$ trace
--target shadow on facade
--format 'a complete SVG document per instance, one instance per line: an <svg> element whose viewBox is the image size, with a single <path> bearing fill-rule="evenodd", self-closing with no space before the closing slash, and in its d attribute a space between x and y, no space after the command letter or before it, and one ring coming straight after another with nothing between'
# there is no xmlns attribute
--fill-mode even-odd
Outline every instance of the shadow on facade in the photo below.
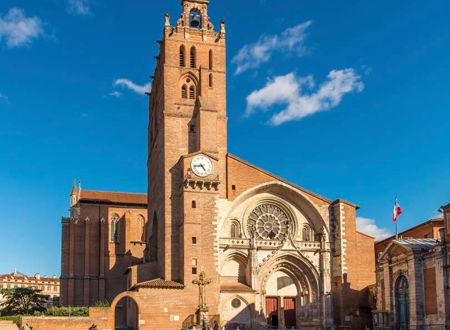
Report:
<svg viewBox="0 0 450 330"><path fill-rule="evenodd" d="M351 284L347 279L347 275L344 273L343 282L337 281L335 284L337 288L335 289L337 294L334 299L334 320L339 329L361 329L372 328L372 319L371 310L374 309L375 303L375 299L372 291L370 287L367 287L361 290L352 289Z"/></svg>
<svg viewBox="0 0 450 330"><path fill-rule="evenodd" d="M172 201L171 206L171 215L172 219L171 224L171 234L170 241L171 251L180 251L180 253L172 253L171 258L171 279L177 281L181 281L179 272L180 266L180 260L184 259L183 253L183 249L180 245L180 241L179 239L180 235L179 231L181 227L181 221L184 217L182 215L184 211L182 208L180 211L179 205L183 205L183 201L180 200L182 195L180 190L182 185L182 180L185 179L181 177L181 165L179 161L175 166L170 169L171 177L172 175L171 182L172 185L171 190L172 192L171 197Z"/></svg>
<svg viewBox="0 0 450 330"><path fill-rule="evenodd" d="M132 234L125 231L126 225L125 215L119 221L119 232L120 238L118 242L114 244L113 248L109 252L115 256L115 259L105 255L106 264L106 268L108 272L107 277L105 292L107 292L107 296L106 299L111 303L116 296L128 289L128 280L126 274L127 271L130 266L141 264L143 262L143 258L139 258L132 255L132 251L128 248L126 242L131 242L131 237L127 236Z"/></svg>

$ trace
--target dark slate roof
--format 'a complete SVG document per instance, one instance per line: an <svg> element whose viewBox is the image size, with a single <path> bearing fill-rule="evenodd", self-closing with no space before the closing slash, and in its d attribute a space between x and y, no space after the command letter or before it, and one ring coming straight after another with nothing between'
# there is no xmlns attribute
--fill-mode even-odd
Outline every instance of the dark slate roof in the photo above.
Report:
<svg viewBox="0 0 450 330"><path fill-rule="evenodd" d="M437 216L417 225L401 232L397 235L401 236L403 235L407 235L412 231L413 231L418 228L431 224L432 225L440 226L444 226L444 219L443 215L439 215ZM395 234L391 236L386 238L382 240L378 241L375 242L376 245L383 244L387 242L391 241L395 239Z"/></svg>
<svg viewBox="0 0 450 330"><path fill-rule="evenodd" d="M440 241L432 238L422 238L418 239L414 238L403 238L394 241L398 244L406 247L412 250L417 251L429 250L430 249L441 243Z"/></svg>
<svg viewBox="0 0 450 330"><path fill-rule="evenodd" d="M133 286L132 289L143 288L148 288L167 289L184 289L185 286L183 284L173 281L164 280L159 278L158 279L148 280L150 281L141 282Z"/></svg>

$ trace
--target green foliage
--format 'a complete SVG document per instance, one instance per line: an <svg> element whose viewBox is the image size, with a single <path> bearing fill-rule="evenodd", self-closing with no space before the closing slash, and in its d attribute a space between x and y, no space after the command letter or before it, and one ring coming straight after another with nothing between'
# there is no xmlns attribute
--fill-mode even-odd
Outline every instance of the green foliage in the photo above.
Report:
<svg viewBox="0 0 450 330"><path fill-rule="evenodd" d="M96 302L94 306L95 307L110 307L110 303L106 300L100 300Z"/></svg>
<svg viewBox="0 0 450 330"><path fill-rule="evenodd" d="M88 316L89 312L88 307L82 307L68 306L66 307L53 307L48 309L45 313L45 315L50 316L80 316Z"/></svg>
<svg viewBox="0 0 450 330"><path fill-rule="evenodd" d="M10 316L0 316L0 320L12 321L16 324L18 325L20 321L20 316L18 315L12 315Z"/></svg>
<svg viewBox="0 0 450 330"><path fill-rule="evenodd" d="M41 290L31 287L18 287L20 288L6 289L2 289L1 292L6 300L0 304L0 308L2 311L2 315L31 315L37 312L44 312L46 309L45 305L49 298L49 296L40 294Z"/></svg>

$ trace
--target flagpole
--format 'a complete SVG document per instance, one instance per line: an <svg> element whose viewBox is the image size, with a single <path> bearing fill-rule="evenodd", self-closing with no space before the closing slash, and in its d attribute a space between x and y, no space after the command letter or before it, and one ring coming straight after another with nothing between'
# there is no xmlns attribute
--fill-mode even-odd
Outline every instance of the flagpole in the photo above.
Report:
<svg viewBox="0 0 450 330"><path fill-rule="evenodd" d="M395 222L395 228L396 236L396 240L398 240L398 226L397 222L398 218Z"/></svg>
<svg viewBox="0 0 450 330"><path fill-rule="evenodd" d="M398 240L398 218L396 214L397 202L397 196L395 196L394 206L394 210L395 220L394 218L395 226L396 240Z"/></svg>

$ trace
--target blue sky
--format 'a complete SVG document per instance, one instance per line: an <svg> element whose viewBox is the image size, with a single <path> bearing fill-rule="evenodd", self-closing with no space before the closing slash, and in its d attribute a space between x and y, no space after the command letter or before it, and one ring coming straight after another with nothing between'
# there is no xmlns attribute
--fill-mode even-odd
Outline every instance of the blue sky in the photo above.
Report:
<svg viewBox="0 0 450 330"><path fill-rule="evenodd" d="M227 23L228 73L229 152L330 199L344 198L361 206L362 227L380 234L393 230L391 218L393 199L396 194L405 213L400 218L399 229L408 228L437 214L438 207L450 201L450 155L447 150L450 139L450 2L445 0L425 1L401 1L215 0L210 4L210 16L217 27L223 17ZM88 189L146 192L147 98L141 94L154 70L157 40L161 38L164 12L168 11L174 24L180 13L180 1L108 0L2 0L0 4L0 120L0 273L12 271L14 267L26 273L60 274L60 217L68 213L70 188L75 177Z"/></svg>

